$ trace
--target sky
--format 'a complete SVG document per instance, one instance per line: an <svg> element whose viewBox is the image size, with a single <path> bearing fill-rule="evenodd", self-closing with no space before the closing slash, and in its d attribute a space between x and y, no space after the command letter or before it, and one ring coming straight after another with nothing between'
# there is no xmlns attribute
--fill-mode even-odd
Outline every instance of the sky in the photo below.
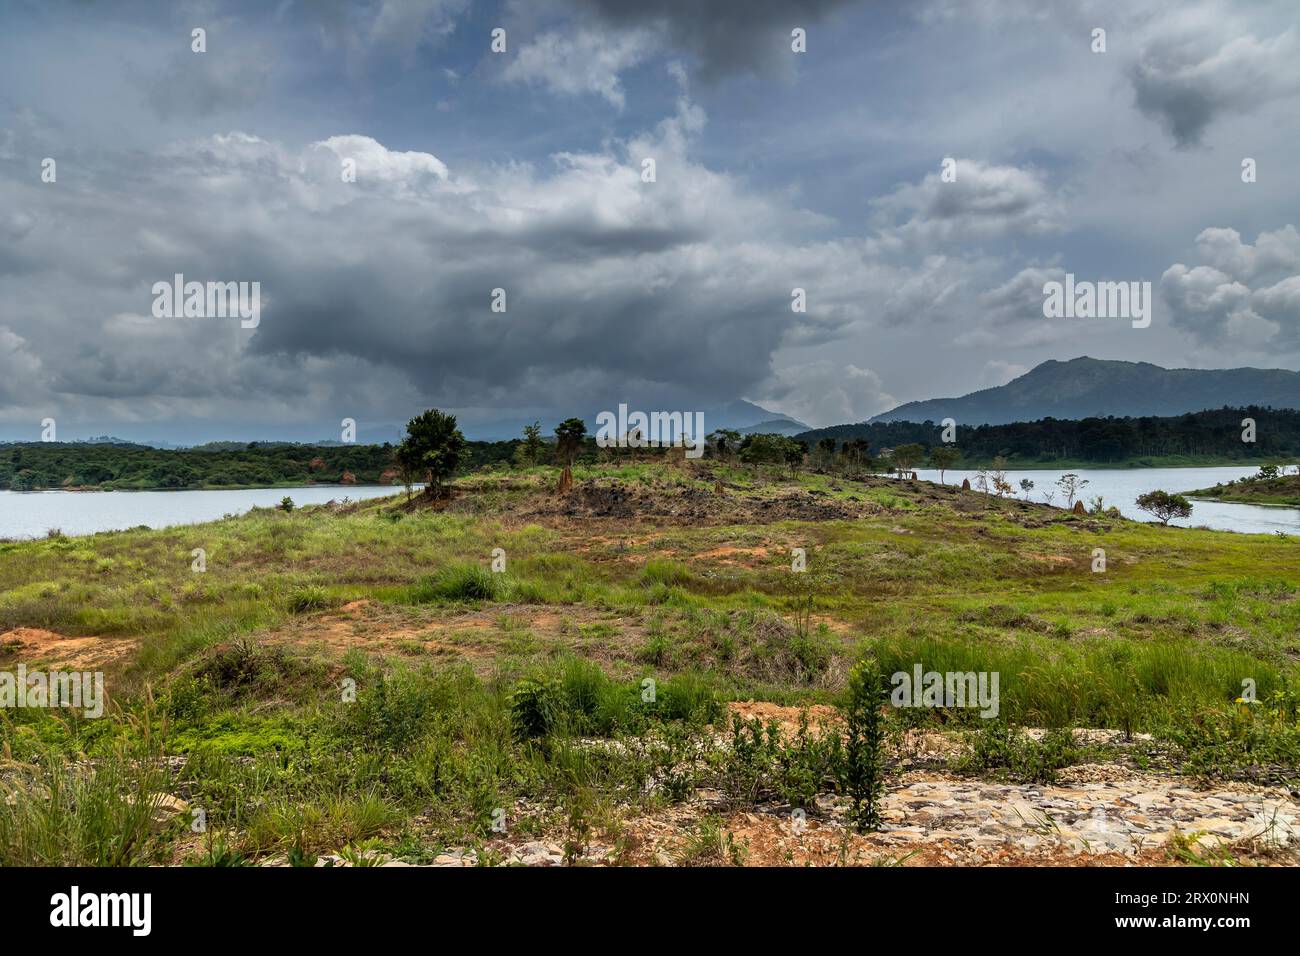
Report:
<svg viewBox="0 0 1300 956"><path fill-rule="evenodd" d="M593 416L606 408L696 411L742 398L816 426L863 420L905 401L955 395L1007 382L1042 361L1087 355L1181 367L1300 367L1300 9L1294 1L918 0L909 3L749 0L403 0L161 3L7 0L0 8L0 440L36 440L52 418L60 440L108 434L139 440L338 439L344 418L357 422L357 441L380 440L427 406L456 412L467 434L511 422ZM1043 285L1071 273L1079 280L1152 283L1150 327L1119 318L1045 318ZM155 283L258 282L257 325L230 316L157 316Z"/></svg>

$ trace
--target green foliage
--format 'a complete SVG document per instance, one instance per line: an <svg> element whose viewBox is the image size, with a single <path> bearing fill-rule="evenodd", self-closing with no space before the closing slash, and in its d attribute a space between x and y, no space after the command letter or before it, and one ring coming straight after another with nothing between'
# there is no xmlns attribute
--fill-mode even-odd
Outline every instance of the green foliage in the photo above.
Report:
<svg viewBox="0 0 1300 956"><path fill-rule="evenodd" d="M421 578L410 588L409 599L412 603L444 603L490 601L500 600L505 588L503 576L473 562L452 561L440 568L434 575Z"/></svg>
<svg viewBox="0 0 1300 956"><path fill-rule="evenodd" d="M1190 517L1192 510L1192 505L1184 496L1170 493L1160 490L1153 490L1138 497L1135 502L1140 509L1153 515L1165 525L1173 518L1185 518Z"/></svg>
<svg viewBox="0 0 1300 956"><path fill-rule="evenodd" d="M580 418L569 418L559 424L555 430L557 441L557 454L562 464L571 467L582 447L583 439L586 434L586 425Z"/></svg>
<svg viewBox="0 0 1300 956"><path fill-rule="evenodd" d="M1004 776L1021 783L1053 783L1056 779L1057 771L1078 761L1078 750L1074 744L1070 728L1058 728L1047 731L1039 741L1018 730L1008 721L996 719L987 721L973 737L970 753L955 761L955 768L961 772Z"/></svg>
<svg viewBox="0 0 1300 956"><path fill-rule="evenodd" d="M841 788L851 799L850 819L859 832L879 830L881 823L879 804L884 792L884 761L885 726L882 712L883 690L879 672L874 661L866 660L854 666L849 676L843 702L840 707L845 727L845 738L838 770Z"/></svg>
<svg viewBox="0 0 1300 956"><path fill-rule="evenodd" d="M557 680L546 680L535 678L526 678L519 682L511 693L509 700L511 723L516 738L520 740L536 740L547 736L555 727L564 711L561 686Z"/></svg>
<svg viewBox="0 0 1300 956"><path fill-rule="evenodd" d="M936 444L930 448L929 461L931 467L940 471L941 481L945 471L953 467L960 458L962 454L961 450L951 444Z"/></svg>
<svg viewBox="0 0 1300 956"><path fill-rule="evenodd" d="M545 443L541 437L540 423L536 421L530 425L524 425L524 441L516 448L514 460L520 467L529 467L542 464L545 456Z"/></svg>
<svg viewBox="0 0 1300 956"><path fill-rule="evenodd" d="M427 481L426 493L437 498L442 492L443 486L456 472L465 448L465 439L457 427L456 417L436 409L430 409L411 419L407 426L407 434L400 447L398 454L401 461L408 464Z"/></svg>
<svg viewBox="0 0 1300 956"><path fill-rule="evenodd" d="M1172 417L1085 418L1073 420L1047 418L1037 421L958 428L957 437L968 463L989 463L1000 454L1011 464L1066 462L1102 464L1183 459L1186 464L1272 459L1294 461L1300 452L1300 410L1252 407L1220 408ZM891 421L840 425L806 432L797 437L813 443L828 436L843 442L860 438L876 449L918 443L930 450L941 446L942 424ZM1240 421L1247 416L1259 422L1258 442L1252 445L1242 444Z"/></svg>

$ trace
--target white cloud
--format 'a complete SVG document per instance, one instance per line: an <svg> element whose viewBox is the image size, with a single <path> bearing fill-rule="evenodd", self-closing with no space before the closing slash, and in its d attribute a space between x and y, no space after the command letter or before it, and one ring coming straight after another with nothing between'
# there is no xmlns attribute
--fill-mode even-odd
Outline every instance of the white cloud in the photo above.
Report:
<svg viewBox="0 0 1300 956"><path fill-rule="evenodd" d="M872 370L825 360L786 366L775 371L771 379L762 386L753 400L767 407L773 407L788 415L816 427L833 424L863 421L900 403L885 390L880 376Z"/></svg>
<svg viewBox="0 0 1300 956"><path fill-rule="evenodd" d="M1229 228L1207 228L1197 236L1198 252L1212 264L1189 266L1179 262L1170 266L1161 277L1161 295L1172 310L1173 322L1203 342L1232 349L1238 353L1273 357L1279 352L1300 351L1300 239L1292 224L1258 236L1254 245L1242 242L1239 233Z"/></svg>
<svg viewBox="0 0 1300 956"><path fill-rule="evenodd" d="M644 62L659 50L662 42L658 32L647 29L637 29L623 32L607 33L581 28L548 31L522 46L515 57L504 69L501 77L508 82L539 85L554 93L569 96L598 95L620 110L625 107L625 94L620 77L621 73Z"/></svg>
<svg viewBox="0 0 1300 956"><path fill-rule="evenodd" d="M944 243L1047 236L1063 229L1064 207L1038 171L968 159L956 159L956 182L943 182L938 168L918 182L900 185L891 193L872 201L873 223L878 230L881 247L892 250L931 246Z"/></svg>

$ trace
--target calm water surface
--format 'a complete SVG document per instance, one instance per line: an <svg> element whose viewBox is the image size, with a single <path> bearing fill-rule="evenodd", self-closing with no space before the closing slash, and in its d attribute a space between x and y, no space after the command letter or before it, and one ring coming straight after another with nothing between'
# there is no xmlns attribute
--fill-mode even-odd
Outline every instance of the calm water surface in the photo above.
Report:
<svg viewBox="0 0 1300 956"><path fill-rule="evenodd" d="M0 538L41 538L53 527L71 536L145 525L154 528L216 520L227 514L242 514L254 507L273 507L287 494L298 506L348 498L355 500L398 494L402 489L391 486L316 486L294 488L227 490L130 492L82 492L54 491L23 493L0 491ZM1182 492L1252 475L1257 467L1228 467L1155 469L1081 470L1075 472L1090 483L1081 492L1086 503L1098 494L1128 517L1151 520L1134 506L1135 497L1153 489ZM1195 501L1191 519L1172 523L1241 532L1300 534L1300 509ZM1052 490L1063 471L1035 470L1006 473L1020 497L1019 481L1024 477L1036 483L1030 499L1042 502L1044 492ZM969 477L974 485L975 472L965 470L947 470L944 481L954 485ZM938 471L921 470L919 477L938 482ZM1057 490L1053 504L1064 505L1064 495Z"/></svg>
<svg viewBox="0 0 1300 956"><path fill-rule="evenodd" d="M153 528L196 523L219 519L228 514L242 514L254 507L272 507L288 495L298 506L348 498L355 500L398 494L403 489L392 486L310 486L306 487L239 490L202 490L121 492L74 492L68 491L18 492L0 491L0 538L23 538L42 537L53 527L68 535L81 535L145 525Z"/></svg>
<svg viewBox="0 0 1300 956"><path fill-rule="evenodd" d="M1153 517L1137 509L1134 501L1139 495L1157 489L1173 492L1184 492L1254 475L1258 472L1258 466L1229 466L1223 467L1140 469L1081 469L1072 471L1090 483L1082 488L1081 496L1087 506L1095 495L1102 495L1107 507L1115 505L1125 517L1154 522ZM1300 509L1195 501L1190 519L1169 522L1181 526L1205 526L1213 529L1252 533L1273 533L1300 534ZM1021 479L1033 480L1035 487L1030 493L1030 500L1042 502L1044 492L1055 491L1054 505L1065 506L1065 495L1054 485L1058 478L1070 469L1011 471L1006 473L1017 497L1025 496L1018 485ZM969 478L974 487L976 472L958 469L945 471L945 483L960 484L963 478ZM920 470L918 477L938 482L939 472L931 470Z"/></svg>

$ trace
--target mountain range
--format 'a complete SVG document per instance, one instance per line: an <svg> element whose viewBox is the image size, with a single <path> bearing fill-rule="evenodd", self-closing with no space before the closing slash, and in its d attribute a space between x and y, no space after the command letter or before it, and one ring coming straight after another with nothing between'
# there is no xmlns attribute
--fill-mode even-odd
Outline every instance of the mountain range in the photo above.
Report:
<svg viewBox="0 0 1300 956"><path fill-rule="evenodd" d="M1066 361L1048 360L1004 385L973 392L960 397L908 402L872 418L869 422L940 422L949 416L962 425L997 424L1053 418L1172 416L1215 408L1253 406L1300 409L1300 372L1281 369L1167 369L1150 363L1095 359L1085 356Z"/></svg>

